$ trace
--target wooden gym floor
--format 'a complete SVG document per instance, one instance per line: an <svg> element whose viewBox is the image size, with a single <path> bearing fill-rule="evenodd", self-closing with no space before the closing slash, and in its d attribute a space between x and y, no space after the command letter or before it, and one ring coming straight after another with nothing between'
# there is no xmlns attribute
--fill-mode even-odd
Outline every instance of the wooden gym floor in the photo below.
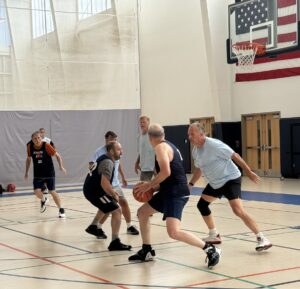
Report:
<svg viewBox="0 0 300 289"><path fill-rule="evenodd" d="M110 222L105 223L103 228L109 238L105 240L98 240L84 231L94 216L96 209L85 200L80 188L66 188L58 189L66 209L67 218L63 220L58 218L58 211L52 199L45 213L39 213L39 202L29 190L12 194L3 194L0 198L0 289L28 288L33 289L59 289L128 288L132 289L147 288L300 288L300 191L299 180L283 180L266 178L258 185L254 185L247 179L243 179L243 191L244 205L248 212L252 214L265 234L272 241L273 246L270 250L259 253L255 252L255 237L249 230L231 211L226 201L222 199L211 206L218 228L222 235L222 258L219 264L212 270L207 269L204 253L200 250L169 238L160 214L156 214L151 218L152 226L152 242L157 255L155 260L147 263L131 264L126 260L132 252L111 252L107 250L110 240ZM193 232L200 237L206 237L207 230L196 207L205 180L200 180L185 208L182 223L183 229ZM122 242L133 245L133 251L139 250L141 244L140 236L131 236L126 234L126 227L123 219L120 235ZM133 223L138 226L136 212L139 205L132 197L130 189L125 189L132 213Z"/></svg>

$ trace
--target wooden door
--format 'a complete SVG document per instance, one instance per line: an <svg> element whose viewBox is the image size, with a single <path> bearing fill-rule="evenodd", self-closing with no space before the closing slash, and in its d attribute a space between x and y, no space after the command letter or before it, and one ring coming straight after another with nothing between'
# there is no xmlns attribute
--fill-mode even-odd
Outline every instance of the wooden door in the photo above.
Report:
<svg viewBox="0 0 300 289"><path fill-rule="evenodd" d="M259 114L243 116L242 122L243 122L243 139L244 147L243 145L244 158L251 168L253 170L261 176L265 176L280 177L280 135L279 122L280 116L277 112L275 113Z"/></svg>

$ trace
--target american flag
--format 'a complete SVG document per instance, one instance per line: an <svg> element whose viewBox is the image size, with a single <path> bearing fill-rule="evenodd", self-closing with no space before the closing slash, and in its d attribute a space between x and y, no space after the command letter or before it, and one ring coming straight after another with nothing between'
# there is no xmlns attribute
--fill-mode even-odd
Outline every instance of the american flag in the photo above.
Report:
<svg viewBox="0 0 300 289"><path fill-rule="evenodd" d="M238 43L249 42L250 35L250 26L260 24L272 20L277 23L277 48L281 48L290 47L297 44L298 36L298 25L297 12L298 6L297 0L276 0L272 1L268 0L256 0L258 1L249 2L242 5L236 10L235 20L236 30L236 42ZM237 66L236 81L246 81L268 79L300 75L300 51L278 54L277 58L263 58L255 59L254 66L251 72L244 70ZM253 32L253 42L266 44L268 37L266 29L261 29ZM277 12L275 9L274 4L277 4ZM241 3L245 1L237 1Z"/></svg>

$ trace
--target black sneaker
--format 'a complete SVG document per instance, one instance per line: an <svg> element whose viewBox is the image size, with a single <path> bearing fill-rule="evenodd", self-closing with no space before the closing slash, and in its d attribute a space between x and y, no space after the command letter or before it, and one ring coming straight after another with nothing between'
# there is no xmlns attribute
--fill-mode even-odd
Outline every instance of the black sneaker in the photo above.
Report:
<svg viewBox="0 0 300 289"><path fill-rule="evenodd" d="M97 238L100 239L107 239L107 236L104 231L100 228L98 228L98 234Z"/></svg>
<svg viewBox="0 0 300 289"><path fill-rule="evenodd" d="M90 225L89 227L85 229L86 232L95 236L99 239L107 239L107 237L105 233L102 229L97 227L97 225Z"/></svg>
<svg viewBox="0 0 300 289"><path fill-rule="evenodd" d="M129 261L151 261L155 255L155 252L152 248L150 251L146 251L142 249L137 252L137 253L133 255L128 258Z"/></svg>
<svg viewBox="0 0 300 289"><path fill-rule="evenodd" d="M118 251L131 250L132 246L130 245L126 245L122 243L121 242L119 238L118 238L114 240L110 243L110 244L108 248L109 251Z"/></svg>
<svg viewBox="0 0 300 289"><path fill-rule="evenodd" d="M139 231L137 230L135 226L131 225L133 226L128 227L127 230L127 234L134 235L139 235Z"/></svg>
<svg viewBox="0 0 300 289"><path fill-rule="evenodd" d="M221 254L221 249L218 248L213 245L209 245L209 247L204 250L206 253L207 254L206 261L208 264L208 268L210 269L212 268L219 263L220 258Z"/></svg>
<svg viewBox="0 0 300 289"><path fill-rule="evenodd" d="M59 218L66 218L65 212L64 208L60 208L59 211Z"/></svg>

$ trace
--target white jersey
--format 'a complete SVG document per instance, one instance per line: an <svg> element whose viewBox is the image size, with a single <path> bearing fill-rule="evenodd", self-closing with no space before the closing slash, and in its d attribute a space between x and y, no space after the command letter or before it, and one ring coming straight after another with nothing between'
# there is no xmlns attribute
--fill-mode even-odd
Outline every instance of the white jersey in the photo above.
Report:
<svg viewBox="0 0 300 289"><path fill-rule="evenodd" d="M47 137L45 137L41 140L44 142L51 144L51 139Z"/></svg>

